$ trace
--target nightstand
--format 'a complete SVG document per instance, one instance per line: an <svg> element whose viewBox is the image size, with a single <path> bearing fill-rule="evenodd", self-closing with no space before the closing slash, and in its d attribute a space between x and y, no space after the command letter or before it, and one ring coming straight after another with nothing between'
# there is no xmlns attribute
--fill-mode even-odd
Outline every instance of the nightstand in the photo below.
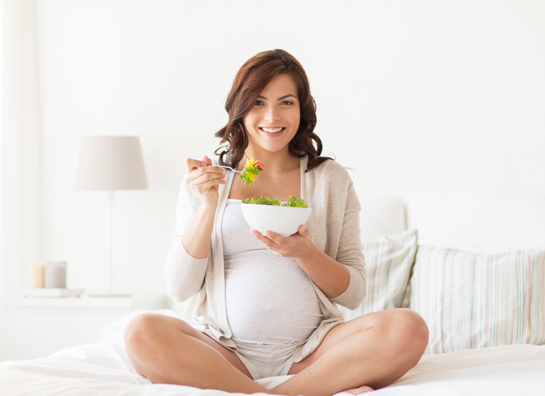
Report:
<svg viewBox="0 0 545 396"><path fill-rule="evenodd" d="M166 295L142 294L134 294L129 297L91 297L85 294L80 297L46 298L14 298L2 302L0 317L0 361L11 360L30 359L47 356L69 346L94 343L99 342L99 331L105 326L136 310L156 310L166 308L167 300Z"/></svg>

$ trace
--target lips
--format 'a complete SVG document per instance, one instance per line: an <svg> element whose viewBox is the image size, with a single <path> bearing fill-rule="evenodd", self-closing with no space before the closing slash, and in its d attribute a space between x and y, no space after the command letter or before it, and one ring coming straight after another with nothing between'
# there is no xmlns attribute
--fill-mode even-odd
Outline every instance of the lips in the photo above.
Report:
<svg viewBox="0 0 545 396"><path fill-rule="evenodd" d="M270 134L274 134L282 132L285 128L286 127L259 127L260 130L266 133Z"/></svg>

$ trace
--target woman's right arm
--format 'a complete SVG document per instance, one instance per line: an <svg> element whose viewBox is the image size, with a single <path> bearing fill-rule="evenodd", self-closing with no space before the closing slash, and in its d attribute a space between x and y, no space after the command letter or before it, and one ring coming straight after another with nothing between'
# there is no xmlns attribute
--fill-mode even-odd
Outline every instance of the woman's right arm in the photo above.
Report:
<svg viewBox="0 0 545 396"><path fill-rule="evenodd" d="M209 157L204 157L201 161L190 159L186 160L187 173L182 185L177 205L177 218L176 231L173 237L173 245L168 255L165 267L165 280L168 294L177 301L185 301L199 291L203 284L207 266L215 214L219 198L218 190L220 185L225 183L223 168L213 167ZM196 199L200 200L196 213L192 201Z"/></svg>
<svg viewBox="0 0 545 396"><path fill-rule="evenodd" d="M187 173L186 182L199 196L201 203L189 228L183 237L182 243L187 251L192 257L199 258L207 258L209 251L216 208L217 208L219 197L218 189L220 184L225 184L225 172L223 168L213 167L210 159L205 156L202 161L191 159L186 159L186 167Z"/></svg>

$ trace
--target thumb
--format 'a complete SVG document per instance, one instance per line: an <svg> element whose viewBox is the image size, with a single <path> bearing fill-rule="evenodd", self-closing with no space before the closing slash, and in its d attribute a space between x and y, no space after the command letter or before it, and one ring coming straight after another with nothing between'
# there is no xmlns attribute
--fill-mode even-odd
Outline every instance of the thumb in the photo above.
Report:
<svg viewBox="0 0 545 396"><path fill-rule="evenodd" d="M201 161L206 164L208 165L212 165L212 161L205 155L205 157L204 155Z"/></svg>
<svg viewBox="0 0 545 396"><path fill-rule="evenodd" d="M298 232L301 236L306 237L309 235L309 229L303 225L300 225L298 229Z"/></svg>

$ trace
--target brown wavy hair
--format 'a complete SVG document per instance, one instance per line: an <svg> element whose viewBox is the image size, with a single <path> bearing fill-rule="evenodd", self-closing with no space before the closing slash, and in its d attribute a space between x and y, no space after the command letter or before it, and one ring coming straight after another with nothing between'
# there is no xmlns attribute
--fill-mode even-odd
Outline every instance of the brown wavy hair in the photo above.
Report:
<svg viewBox="0 0 545 396"><path fill-rule="evenodd" d="M236 75L231 89L225 103L225 108L229 116L228 124L214 135L221 139L220 146L215 152L219 157L220 164L235 168L242 158L249 142L248 135L243 123L243 118L253 107L256 100L267 84L276 76L280 74L288 74L293 78L297 87L300 109L300 122L298 131L288 145L290 154L300 158L308 156L306 173L323 162L331 158L321 156L323 146L321 140L314 132L317 120L316 113L316 104L311 94L308 79L302 66L292 55L282 49L276 49L259 53L245 62Z"/></svg>

